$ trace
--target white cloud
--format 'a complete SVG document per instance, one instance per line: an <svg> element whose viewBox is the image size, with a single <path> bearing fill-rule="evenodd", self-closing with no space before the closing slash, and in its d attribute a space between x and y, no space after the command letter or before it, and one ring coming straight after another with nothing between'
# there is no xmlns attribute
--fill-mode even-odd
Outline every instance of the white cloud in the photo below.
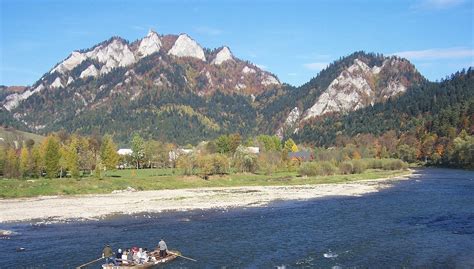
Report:
<svg viewBox="0 0 474 269"><path fill-rule="evenodd" d="M194 28L195 32L200 33L198 34L203 34L207 35L214 36L222 34L223 31L219 29L205 26L199 26L201 27L196 27Z"/></svg>
<svg viewBox="0 0 474 269"><path fill-rule="evenodd" d="M465 2L467 0L420 0L412 6L412 8L419 9L444 9L449 8L460 5L461 4Z"/></svg>
<svg viewBox="0 0 474 269"><path fill-rule="evenodd" d="M462 47L453 47L451 48L438 48L422 50L404 51L392 53L391 55L395 55L412 60L425 60L444 59L463 58L474 57L474 49L470 48Z"/></svg>
<svg viewBox="0 0 474 269"><path fill-rule="evenodd" d="M307 69L315 71L319 71L327 67L328 65L328 63L326 62L311 62L313 63L308 63L304 64L304 67L308 68Z"/></svg>

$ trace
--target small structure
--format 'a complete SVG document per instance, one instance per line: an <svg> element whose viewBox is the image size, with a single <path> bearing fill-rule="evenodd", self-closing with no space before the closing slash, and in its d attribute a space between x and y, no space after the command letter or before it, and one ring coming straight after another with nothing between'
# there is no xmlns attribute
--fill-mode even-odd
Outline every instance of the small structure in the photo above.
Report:
<svg viewBox="0 0 474 269"><path fill-rule="evenodd" d="M288 155L289 159L291 160L303 162L306 161L310 161L314 159L313 154L309 151L298 151L296 152L289 152Z"/></svg>
<svg viewBox="0 0 474 269"><path fill-rule="evenodd" d="M133 152L132 149L122 148L118 150L117 153L122 156L128 156L132 155Z"/></svg>
<svg viewBox="0 0 474 269"><path fill-rule="evenodd" d="M245 147L245 151L246 153L259 154L259 147Z"/></svg>

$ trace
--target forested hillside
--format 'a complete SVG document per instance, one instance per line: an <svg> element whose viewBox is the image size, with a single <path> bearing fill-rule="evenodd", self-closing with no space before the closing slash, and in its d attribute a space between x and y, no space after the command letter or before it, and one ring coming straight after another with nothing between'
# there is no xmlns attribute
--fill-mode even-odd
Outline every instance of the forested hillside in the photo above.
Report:
<svg viewBox="0 0 474 269"><path fill-rule="evenodd" d="M358 140L367 140L367 135L371 135L373 141L381 137L385 142L385 150L387 155L394 155L401 150L412 150L414 155L417 159L429 161L436 164L454 164L460 161L468 165L467 160L473 160L474 152L474 146L472 134L474 133L474 70L470 69L453 74L450 78L437 83L427 82L409 89L404 95L397 98L392 98L384 102L344 115L332 115L305 123L294 137L298 141L314 145L327 147L344 145L348 143L358 143ZM452 156L456 147L466 147L463 152L466 156ZM453 158L463 158L471 157L462 161Z"/></svg>

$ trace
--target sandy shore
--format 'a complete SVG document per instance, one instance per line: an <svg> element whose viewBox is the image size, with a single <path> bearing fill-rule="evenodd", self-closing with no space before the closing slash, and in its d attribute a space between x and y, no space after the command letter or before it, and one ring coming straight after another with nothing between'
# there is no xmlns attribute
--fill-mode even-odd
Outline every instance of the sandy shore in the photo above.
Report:
<svg viewBox="0 0 474 269"><path fill-rule="evenodd" d="M340 184L329 184L286 186L208 188L130 192L96 195L68 196L45 196L33 198L25 198L0 200L0 223L33 220L44 220L51 222L70 220L94 220L112 214L133 214L145 212L154 213L165 211L181 211L199 209L263 206L275 200L305 200L330 196L358 196L379 191L379 190L390 187L395 180L411 178L410 175L401 177L362 181Z"/></svg>

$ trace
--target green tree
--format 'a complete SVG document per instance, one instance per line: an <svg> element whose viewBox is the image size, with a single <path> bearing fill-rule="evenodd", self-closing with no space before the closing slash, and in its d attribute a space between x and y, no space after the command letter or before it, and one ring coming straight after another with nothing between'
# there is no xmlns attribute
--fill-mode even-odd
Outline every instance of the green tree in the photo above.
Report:
<svg viewBox="0 0 474 269"><path fill-rule="evenodd" d="M44 161L45 165L46 175L48 178L52 178L56 177L59 169L60 152L60 147L58 138L54 136L50 135L45 140Z"/></svg>
<svg viewBox="0 0 474 269"><path fill-rule="evenodd" d="M398 146L397 151L398 158L402 159L402 160L407 162L412 163L416 161L416 148L410 147L411 146L404 144L402 144Z"/></svg>
<svg viewBox="0 0 474 269"><path fill-rule="evenodd" d="M260 135L257 137L257 141L261 144L263 144L263 150L266 151L280 151L281 149L281 141L279 137L278 136Z"/></svg>
<svg viewBox="0 0 474 269"><path fill-rule="evenodd" d="M31 151L30 158L30 169L34 177L41 177L41 174L43 170L43 160L40 146L34 146Z"/></svg>
<svg viewBox="0 0 474 269"><path fill-rule="evenodd" d="M0 176L5 176L5 170L6 154L7 156L6 150L1 144L0 146Z"/></svg>
<svg viewBox="0 0 474 269"><path fill-rule="evenodd" d="M72 136L69 144L66 148L66 166L69 171L70 171L71 175L73 178L77 178L80 176L79 169L79 153L78 153L80 145L79 140L76 136Z"/></svg>
<svg viewBox="0 0 474 269"><path fill-rule="evenodd" d="M103 164L107 171L108 170L115 170L118 163L120 157L117 152L117 147L112 138L110 135L105 135L102 140L101 151L101 159Z"/></svg>
<svg viewBox="0 0 474 269"><path fill-rule="evenodd" d="M145 152L144 141L142 137L137 133L135 133L131 141L132 149L132 158L133 160L136 164L136 168L139 169L141 161L143 160L145 156Z"/></svg>
<svg viewBox="0 0 474 269"><path fill-rule="evenodd" d="M216 139L215 143L217 151L217 152L222 154L229 153L230 151L230 140L228 135L221 135Z"/></svg>

